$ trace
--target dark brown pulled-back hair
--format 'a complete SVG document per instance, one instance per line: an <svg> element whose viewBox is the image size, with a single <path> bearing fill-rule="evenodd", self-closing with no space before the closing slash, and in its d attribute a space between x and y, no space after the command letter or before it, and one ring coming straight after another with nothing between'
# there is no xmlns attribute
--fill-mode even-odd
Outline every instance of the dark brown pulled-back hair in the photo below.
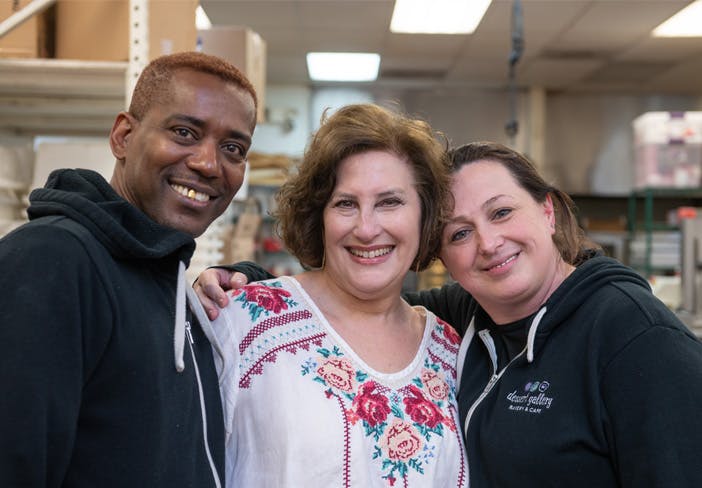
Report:
<svg viewBox="0 0 702 488"><path fill-rule="evenodd" d="M287 248L305 267L318 268L322 266L324 255L323 213L335 187L340 163L349 156L373 150L388 151L406 159L412 171L421 204L420 244L418 253L412 265L413 270L424 270L438 254L440 246L440 232L453 207L449 189L450 169L445 145L439 141L439 136L426 122L411 118L374 104L355 104L343 107L329 116L323 116L321 126L312 138L297 172L283 184L276 195L277 209L273 214L278 220L278 231Z"/></svg>
<svg viewBox="0 0 702 488"><path fill-rule="evenodd" d="M497 162L506 168L514 178L518 185L525 189L536 202L543 203L550 193L553 202L556 222L553 238L554 243L564 261L570 264L577 265L594 251L602 248L587 237L578 223L574 211L575 206L571 198L564 192L548 184L540 175L531 161L524 155L503 145L492 142L473 142L456 148L449 151L453 173L457 172L463 165L485 160Z"/></svg>

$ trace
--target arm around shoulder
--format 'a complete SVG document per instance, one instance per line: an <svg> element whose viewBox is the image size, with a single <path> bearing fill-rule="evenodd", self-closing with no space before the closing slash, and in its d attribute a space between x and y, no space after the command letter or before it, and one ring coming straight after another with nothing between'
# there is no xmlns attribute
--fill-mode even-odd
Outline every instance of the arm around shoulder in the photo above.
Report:
<svg viewBox="0 0 702 488"><path fill-rule="evenodd" d="M421 305L431 311L440 318L454 327L462 337L465 332L476 309L477 304L471 295L466 291L457 283L450 283L438 288L416 292L412 292L403 294L403 298L412 305Z"/></svg>

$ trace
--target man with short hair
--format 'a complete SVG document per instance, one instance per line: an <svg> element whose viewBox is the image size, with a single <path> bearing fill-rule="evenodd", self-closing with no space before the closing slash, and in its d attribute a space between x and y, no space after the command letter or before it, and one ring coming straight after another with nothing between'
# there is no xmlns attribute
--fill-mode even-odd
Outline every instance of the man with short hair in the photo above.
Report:
<svg viewBox="0 0 702 488"><path fill-rule="evenodd" d="M200 53L181 53L157 58L145 68L135 88L129 110L117 116L109 138L116 163L110 185L95 172L84 170L58 170L51 174L45 187L32 192L28 212L31 221L0 240L0 307L3 319L0 325L0 387L0 486L45 487L220 487L224 467L222 410L212 348L209 322L186 282L184 273L195 247L195 240L227 207L241 185L256 120L256 94L250 82L233 66L218 58Z"/></svg>

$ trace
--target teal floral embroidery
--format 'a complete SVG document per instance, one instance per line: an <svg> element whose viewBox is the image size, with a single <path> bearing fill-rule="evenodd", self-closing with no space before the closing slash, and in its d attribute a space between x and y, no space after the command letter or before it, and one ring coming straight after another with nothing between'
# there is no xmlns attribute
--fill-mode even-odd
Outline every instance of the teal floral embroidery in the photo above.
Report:
<svg viewBox="0 0 702 488"><path fill-rule="evenodd" d="M281 312L297 305L295 301L290 298L291 293L282 288L282 284L276 281L264 284L255 283L236 290L232 294L234 302L240 302L243 309L247 309L250 317L252 321L257 320L262 313L266 316L273 314L280 314Z"/></svg>

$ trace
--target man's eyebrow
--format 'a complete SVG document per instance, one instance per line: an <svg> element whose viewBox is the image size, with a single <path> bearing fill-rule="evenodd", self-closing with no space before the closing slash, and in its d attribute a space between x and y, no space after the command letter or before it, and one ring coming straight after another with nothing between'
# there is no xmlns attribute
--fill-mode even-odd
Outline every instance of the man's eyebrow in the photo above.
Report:
<svg viewBox="0 0 702 488"><path fill-rule="evenodd" d="M208 124L203 120L196 117L184 114L175 114L167 118L167 122L179 121L183 122L188 123L202 129ZM251 141L251 136L248 134L240 131L234 130L230 130L227 135L231 138L242 140L248 143L252 142Z"/></svg>
<svg viewBox="0 0 702 488"><path fill-rule="evenodd" d="M207 125L205 121L196 117L184 114L175 114L168 117L167 122L179 121L186 122L201 128Z"/></svg>

